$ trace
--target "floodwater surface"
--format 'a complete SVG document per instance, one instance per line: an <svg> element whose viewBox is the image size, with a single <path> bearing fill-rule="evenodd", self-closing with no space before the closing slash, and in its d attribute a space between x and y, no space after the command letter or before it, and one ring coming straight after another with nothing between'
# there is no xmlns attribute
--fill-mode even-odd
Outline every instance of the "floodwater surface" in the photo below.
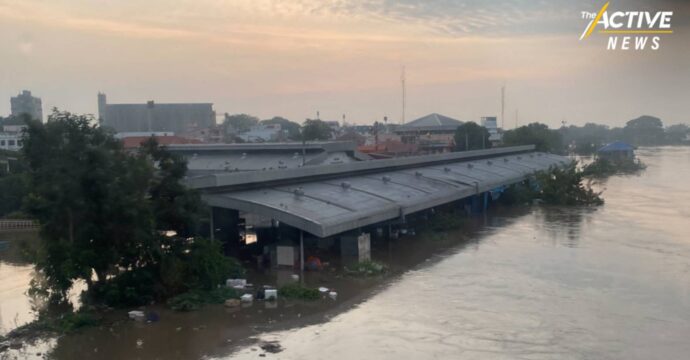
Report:
<svg viewBox="0 0 690 360"><path fill-rule="evenodd" d="M47 351L55 359L192 359L196 358L239 359L273 358L280 359L572 359L688 359L690 355L690 193L686 190L690 172L690 148L667 148L640 149L637 154L649 167L638 176L615 176L596 186L604 190L605 205L597 208L568 208L537 206L494 210L474 219L474 224L433 239L410 236L372 250L374 258L391 266L391 275L383 279L355 280L329 272L307 274L306 283L313 286L327 286L338 290L337 300L327 298L310 303L290 302L281 299L276 305L260 302L236 310L214 305L192 313L175 313L158 306L162 321L150 324L127 321L122 313L120 322L45 341L8 354L20 358L43 358ZM14 315L30 303L21 296L21 284L31 278L30 266L15 265L0 257L0 307L4 329L11 328ZM272 272L254 277L257 283L279 283L290 277L291 272ZM280 345L269 351L260 344L270 342ZM20 315L18 323L31 319L30 315Z"/></svg>

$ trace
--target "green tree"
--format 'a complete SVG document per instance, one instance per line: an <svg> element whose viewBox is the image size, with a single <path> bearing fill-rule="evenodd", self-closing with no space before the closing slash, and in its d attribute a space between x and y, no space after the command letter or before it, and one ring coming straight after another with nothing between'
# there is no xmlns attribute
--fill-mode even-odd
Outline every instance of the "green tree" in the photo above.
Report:
<svg viewBox="0 0 690 360"><path fill-rule="evenodd" d="M595 153L598 149L610 141L608 138L610 134L609 126L592 123L586 123L584 126L580 127L572 125L568 127L562 127L558 130L563 139L563 143L568 147L570 151L583 155Z"/></svg>
<svg viewBox="0 0 690 360"><path fill-rule="evenodd" d="M300 124L296 123L282 117L277 116L270 119L262 120L261 123L266 125L275 124L280 125L282 130L286 131L287 135L290 140L300 140Z"/></svg>
<svg viewBox="0 0 690 360"><path fill-rule="evenodd" d="M559 153L563 152L563 148L562 139L560 133L557 131L549 129L547 125L539 123L532 123L528 125L504 132L503 141L506 146L527 145L535 145L537 151L542 151L546 152Z"/></svg>
<svg viewBox="0 0 690 360"><path fill-rule="evenodd" d="M184 159L161 148L153 138L147 141L137 154L127 154L122 147L122 143L105 130L93 125L93 118L54 111L46 125L36 121L30 122L23 152L29 166L28 177L30 192L27 198L27 209L41 224L41 249L38 254L36 268L45 275L45 285L35 288L57 300L63 300L74 281L83 280L89 285L85 301L103 302L115 306L144 304L196 288L212 289L226 277L241 270L237 262L223 256L220 243L195 237L203 208L198 194L180 184L187 170Z"/></svg>
<svg viewBox="0 0 690 360"><path fill-rule="evenodd" d="M454 137L457 150L461 151L491 148L491 144L489 140L490 135L487 129L473 122L467 122L457 127Z"/></svg>
<svg viewBox="0 0 690 360"><path fill-rule="evenodd" d="M246 114L241 114L227 115L226 113L223 125L225 129L225 133L239 133L249 131L251 127L259 123L259 118Z"/></svg>
<svg viewBox="0 0 690 360"><path fill-rule="evenodd" d="M332 137L332 130L330 126L325 122L321 120L315 119L307 119L304 123L302 127L302 139L305 141L326 140L330 140Z"/></svg>
<svg viewBox="0 0 690 360"><path fill-rule="evenodd" d="M98 283L104 283L119 265L132 265L135 261L124 262L122 251L135 252L146 251L140 246L151 233L149 229L150 216L146 207L147 181L150 176L150 168L139 158L127 156L122 149L121 143L110 134L91 124L96 122L92 117L80 116L54 110L46 125L36 121L29 121L23 152L30 169L29 174L30 192L27 198L27 211L42 224L41 237L43 245L37 267L46 277L52 295L63 298L75 280L83 280L91 287L94 272Z"/></svg>
<svg viewBox="0 0 690 360"><path fill-rule="evenodd" d="M666 143L671 144L679 144L687 141L687 135L690 134L690 127L685 124L677 124L669 126L665 129L665 133Z"/></svg>
<svg viewBox="0 0 690 360"><path fill-rule="evenodd" d="M16 212L21 211L24 198L28 192L28 182L27 175L23 173L17 174L7 174L0 176L0 217Z"/></svg>
<svg viewBox="0 0 690 360"><path fill-rule="evenodd" d="M652 116L644 115L627 122L623 130L624 135L626 140L636 145L658 145L664 143L664 133L662 121L658 118Z"/></svg>

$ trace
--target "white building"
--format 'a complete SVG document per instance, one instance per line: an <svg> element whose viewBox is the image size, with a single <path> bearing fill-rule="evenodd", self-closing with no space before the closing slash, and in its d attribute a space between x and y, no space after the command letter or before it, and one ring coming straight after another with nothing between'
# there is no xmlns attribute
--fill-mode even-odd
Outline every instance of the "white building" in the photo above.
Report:
<svg viewBox="0 0 690 360"><path fill-rule="evenodd" d="M489 133L489 140L493 143L498 143L502 141L502 135L499 131L497 124L497 118L494 116L487 117L481 117L481 125L487 129Z"/></svg>
<svg viewBox="0 0 690 360"><path fill-rule="evenodd" d="M27 127L27 125L4 125L1 130L6 133L12 133L21 134Z"/></svg>
<svg viewBox="0 0 690 360"><path fill-rule="evenodd" d="M283 134L282 127L278 124L268 124L266 125L256 125L251 127L249 131L238 135L237 136L246 142L269 142L276 141L280 140Z"/></svg>
<svg viewBox="0 0 690 360"><path fill-rule="evenodd" d="M8 133L2 132L0 135L0 149L5 150L17 151L21 149L22 145L22 137L21 133Z"/></svg>

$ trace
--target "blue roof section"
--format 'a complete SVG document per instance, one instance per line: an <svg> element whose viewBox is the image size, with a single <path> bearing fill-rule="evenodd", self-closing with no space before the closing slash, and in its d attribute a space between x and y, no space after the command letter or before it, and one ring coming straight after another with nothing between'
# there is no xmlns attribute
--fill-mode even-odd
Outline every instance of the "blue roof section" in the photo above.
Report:
<svg viewBox="0 0 690 360"><path fill-rule="evenodd" d="M620 141L616 141L616 142L611 143L602 147L597 151L600 152L605 152L626 151L633 151L634 147L631 145Z"/></svg>

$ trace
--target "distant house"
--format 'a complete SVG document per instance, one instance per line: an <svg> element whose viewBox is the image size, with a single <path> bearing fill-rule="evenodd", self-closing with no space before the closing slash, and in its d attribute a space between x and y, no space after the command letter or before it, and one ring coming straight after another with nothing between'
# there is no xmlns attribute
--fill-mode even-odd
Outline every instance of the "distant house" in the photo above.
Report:
<svg viewBox="0 0 690 360"><path fill-rule="evenodd" d="M403 143L408 144L416 144L421 152L430 153L449 152L455 147L454 134L457 129L463 122L437 113L433 113L400 126L395 129L394 133L400 135Z"/></svg>
<svg viewBox="0 0 690 360"><path fill-rule="evenodd" d="M286 137L285 133L282 129L280 124L261 124L252 126L249 131L236 135L240 138L245 142L271 142L278 141Z"/></svg>
<svg viewBox="0 0 690 360"><path fill-rule="evenodd" d="M599 158L615 161L626 160L630 160L634 159L634 149L635 149L632 145L619 141L617 141L604 146L597 150L597 154Z"/></svg>

